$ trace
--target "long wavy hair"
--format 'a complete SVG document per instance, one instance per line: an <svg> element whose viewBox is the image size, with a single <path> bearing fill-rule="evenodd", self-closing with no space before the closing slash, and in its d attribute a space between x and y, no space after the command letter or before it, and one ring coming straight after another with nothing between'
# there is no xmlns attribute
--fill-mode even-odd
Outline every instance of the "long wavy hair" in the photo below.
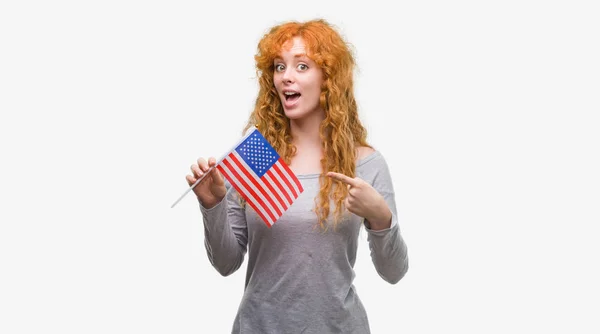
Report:
<svg viewBox="0 0 600 334"><path fill-rule="evenodd" d="M320 135L324 155L320 162L323 173L319 176L320 188L319 194L315 199L315 210L319 224L325 231L328 226L327 222L330 212L330 199L335 205L333 224L334 228L341 221L344 209L343 202L348 193L348 188L341 183L325 176L328 171L341 173L351 177L355 177L355 170L358 146L371 146L366 142L367 133L359 118L353 87L353 73L355 61L350 48L337 31L326 20L318 19L302 23L293 21L275 26L260 40L255 58L258 81L260 86L254 109L243 132L253 126L257 127L288 165L297 150L292 143L289 119L285 115L281 102L274 85L274 59L280 56L283 46L294 37L302 37L307 50L307 56L320 66L323 72L324 81L321 89L320 104L325 112L325 117L320 126Z"/></svg>

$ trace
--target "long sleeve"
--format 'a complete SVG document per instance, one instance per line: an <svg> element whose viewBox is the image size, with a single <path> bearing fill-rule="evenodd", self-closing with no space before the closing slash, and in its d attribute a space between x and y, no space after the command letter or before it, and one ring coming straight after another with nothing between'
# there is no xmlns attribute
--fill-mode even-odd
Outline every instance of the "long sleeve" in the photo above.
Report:
<svg viewBox="0 0 600 334"><path fill-rule="evenodd" d="M205 246L209 260L213 266L221 275L226 276L232 274L240 267L243 262L247 247L248 234L245 214L245 210L240 204L239 196L235 190L231 188L230 184L226 181L226 186L228 190L226 197L220 203L209 209L207 209L200 205L201 212L203 217L205 240Z"/></svg>
<svg viewBox="0 0 600 334"><path fill-rule="evenodd" d="M247 247L248 258L244 294L235 319L232 333L336 333L370 333L367 314L353 284L363 218L355 214L345 214L344 221L325 231L320 228L315 210L315 199L320 193L320 174L297 175L304 190L273 226L268 227L258 213L249 205L240 209L238 196L228 196L228 200L220 203L205 214L205 225L207 229L207 249L215 267L224 273L232 272L241 262ZM379 231L371 231L367 222L367 235L373 263L382 278L391 283L397 283L407 271L406 247L400 233L390 176L386 165L379 151L357 161L356 175L375 187L384 197L393 213L393 220L391 228Z"/></svg>
<svg viewBox="0 0 600 334"><path fill-rule="evenodd" d="M395 284L404 276L408 269L408 258L407 247L400 232L398 221L394 190L388 167L383 157L379 154L372 162L377 164L376 168L369 168L365 176L371 181L371 185L383 196L392 213L392 220L390 228L375 231L370 229L370 223L365 220L365 227L368 233L368 242L372 261L377 271L382 278L391 284Z"/></svg>

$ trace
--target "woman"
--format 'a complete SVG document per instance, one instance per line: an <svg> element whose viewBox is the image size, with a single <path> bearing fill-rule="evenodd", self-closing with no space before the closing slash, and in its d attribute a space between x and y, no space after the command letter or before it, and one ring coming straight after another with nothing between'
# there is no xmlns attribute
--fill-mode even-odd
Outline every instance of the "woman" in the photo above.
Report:
<svg viewBox="0 0 600 334"><path fill-rule="evenodd" d="M205 230L205 244L210 262L224 277L239 269L248 250L248 262L244 294L233 327L232 333L370 333L366 312L354 289L353 282L359 231L363 223L366 229L373 263L382 278L393 284L399 281L408 269L407 249L398 226L392 181L384 157L366 143L366 132L359 119L353 91L353 56L340 35L324 20L314 20L303 23L291 22L273 27L259 42L256 60L260 90L246 129L255 125L295 173L303 186L304 192L272 227L268 228L258 216L225 181L216 168L194 189L200 204ZM192 173L185 178L190 186L216 163L215 158L200 159L191 167Z"/></svg>

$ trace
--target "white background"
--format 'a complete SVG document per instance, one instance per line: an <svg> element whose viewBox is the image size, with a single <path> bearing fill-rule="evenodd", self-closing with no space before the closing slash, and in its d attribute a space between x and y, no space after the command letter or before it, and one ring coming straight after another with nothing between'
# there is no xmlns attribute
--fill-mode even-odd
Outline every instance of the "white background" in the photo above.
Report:
<svg viewBox="0 0 600 334"><path fill-rule="evenodd" d="M200 212L192 195L171 210L170 206L186 188L188 168L199 156L221 156L239 137L257 93L253 58L258 40L274 23L323 17L337 26L354 48L357 60L356 95L371 144L383 153L391 167L403 236L409 246L410 271L396 286L379 279L370 261L365 232L361 233L355 284L369 316L373 333L599 333L598 255L599 191L600 33L599 12L590 1L425 1L396 3L379 1L225 2L209 5L194 1L3 1L0 7L0 200L0 333L229 333L243 290L246 264L230 277L221 277L206 259Z"/></svg>

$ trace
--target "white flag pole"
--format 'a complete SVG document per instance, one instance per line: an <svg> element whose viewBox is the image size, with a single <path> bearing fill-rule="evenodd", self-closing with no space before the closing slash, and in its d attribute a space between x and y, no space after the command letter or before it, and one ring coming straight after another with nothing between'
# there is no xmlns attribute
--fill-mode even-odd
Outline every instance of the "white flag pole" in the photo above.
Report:
<svg viewBox="0 0 600 334"><path fill-rule="evenodd" d="M254 126L249 129L250 131L241 139L229 150L219 159L215 165L215 166L211 167L206 171L202 177L201 177L181 195L171 206L172 209L176 204L177 204L194 188L217 166L223 161L230 152L234 150L237 146L251 135L256 129Z"/></svg>

